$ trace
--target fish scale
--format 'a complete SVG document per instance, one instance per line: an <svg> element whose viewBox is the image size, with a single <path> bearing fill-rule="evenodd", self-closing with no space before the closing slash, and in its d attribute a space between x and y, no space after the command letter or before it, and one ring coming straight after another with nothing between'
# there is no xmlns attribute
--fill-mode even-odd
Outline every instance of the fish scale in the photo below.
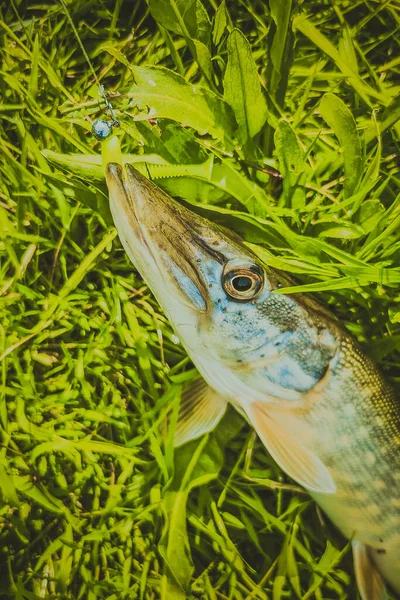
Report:
<svg viewBox="0 0 400 600"><path fill-rule="evenodd" d="M346 337L341 344L339 360L332 374L332 381L321 400L312 409L307 417L308 422L319 429L323 438L332 441L318 450L322 461L331 469L337 488L334 498L321 494L311 494L346 537L351 538L354 534L363 543L386 554L393 552L397 555L397 567L400 573L400 498L399 494L400 454L400 415L398 402L393 392L380 375L375 365L363 355L352 339ZM397 574L391 573L385 576L395 585L399 578ZM334 414L332 410L332 402L336 402Z"/></svg>

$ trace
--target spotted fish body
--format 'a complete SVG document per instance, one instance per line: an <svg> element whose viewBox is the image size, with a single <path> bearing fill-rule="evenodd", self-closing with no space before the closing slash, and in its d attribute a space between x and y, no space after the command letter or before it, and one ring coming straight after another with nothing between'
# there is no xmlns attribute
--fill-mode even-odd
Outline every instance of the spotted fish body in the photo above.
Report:
<svg viewBox="0 0 400 600"><path fill-rule="evenodd" d="M331 495L310 492L313 497L347 538L353 537L369 548L373 562L378 565L384 577L394 588L400 590L400 409L392 390L384 380L374 364L361 352L357 344L344 331L338 332L339 349L326 389L314 406L300 417L312 429L318 431L318 439L313 448L330 472L336 485L336 493Z"/></svg>
<svg viewBox="0 0 400 600"><path fill-rule="evenodd" d="M108 164L107 173L111 211L125 250L152 290L203 378L185 392L182 399L181 414L175 434L177 446L212 430L218 424L229 402L249 421L274 459L289 476L306 488L345 536L353 541L355 571L362 600L380 600L386 597L383 580L400 593L400 408L392 390L373 363L362 352L357 343L332 315L308 295L286 295L275 292L289 280L260 262L238 237L179 205L131 167Z"/></svg>

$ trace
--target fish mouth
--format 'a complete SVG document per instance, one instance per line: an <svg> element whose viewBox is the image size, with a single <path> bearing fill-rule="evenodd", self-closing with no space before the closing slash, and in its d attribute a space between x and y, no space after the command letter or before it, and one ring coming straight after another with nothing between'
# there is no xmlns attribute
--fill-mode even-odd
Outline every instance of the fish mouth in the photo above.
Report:
<svg viewBox="0 0 400 600"><path fill-rule="evenodd" d="M214 268L216 278L225 260L221 244L222 238L218 227L192 212L171 198L133 167L128 164L123 167L116 163L108 163L106 169L106 179L109 190L111 211L122 243L128 255L164 309L168 309L168 298L171 297L190 308L206 312L211 300L209 290Z"/></svg>

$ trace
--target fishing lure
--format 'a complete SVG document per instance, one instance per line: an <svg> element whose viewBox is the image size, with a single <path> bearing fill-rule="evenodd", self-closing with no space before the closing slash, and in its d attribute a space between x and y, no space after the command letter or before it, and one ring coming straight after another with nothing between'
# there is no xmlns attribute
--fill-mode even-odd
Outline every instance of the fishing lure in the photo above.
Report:
<svg viewBox="0 0 400 600"><path fill-rule="evenodd" d="M100 141L104 141L112 135L114 127L119 127L120 123L118 119L116 119L113 108L106 94L104 86L100 83L99 90L101 95L105 103L106 108L109 112L112 120L111 121L107 121L103 119L98 119L93 123L92 128L92 133L96 139Z"/></svg>
<svg viewBox="0 0 400 600"><path fill-rule="evenodd" d="M62 7L71 27L82 52L95 80L98 84L99 94L101 96L110 115L112 121L107 121L104 119L97 119L92 125L92 133L95 138L100 141L106 140L113 133L113 129L120 126L120 122L115 116L113 108L108 98L103 84L100 83L92 63L88 55L66 5L64 0L59 0Z"/></svg>

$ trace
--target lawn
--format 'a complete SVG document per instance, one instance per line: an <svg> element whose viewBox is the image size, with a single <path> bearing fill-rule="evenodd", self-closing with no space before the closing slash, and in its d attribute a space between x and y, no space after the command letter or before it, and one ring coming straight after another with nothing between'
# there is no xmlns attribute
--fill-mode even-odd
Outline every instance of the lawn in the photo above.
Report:
<svg viewBox="0 0 400 600"><path fill-rule="evenodd" d="M284 291L314 292L359 340L396 388L400 390L400 197L399 4L394 0L201 0L70 1L66 4L11 0L0 5L0 317L0 599L142 600L195 598L212 600L357 599L350 545L321 514L313 501L281 472L245 421L231 409L214 433L175 450L163 427L171 407L178 408L181 392L197 373L156 302L125 254L112 224L100 156L101 144L90 134L94 119L109 118L98 89L103 83L115 111L123 154L161 187L203 215L236 231L267 264L291 274L298 284Z"/></svg>

